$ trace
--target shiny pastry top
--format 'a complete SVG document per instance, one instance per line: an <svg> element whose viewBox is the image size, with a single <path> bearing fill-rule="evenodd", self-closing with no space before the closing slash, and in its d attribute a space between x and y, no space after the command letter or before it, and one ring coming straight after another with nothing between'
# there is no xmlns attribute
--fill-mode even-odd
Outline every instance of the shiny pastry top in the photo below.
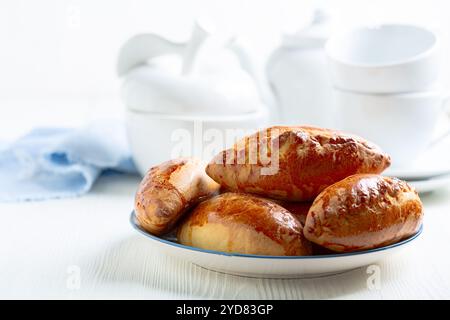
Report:
<svg viewBox="0 0 450 320"><path fill-rule="evenodd" d="M202 248L227 252L266 255L306 255L311 254L311 245L304 237L301 223L290 213L279 205L269 200L246 194L234 193L225 193L209 199L199 204L189 215L181 225L178 232L178 240L183 244Z"/></svg>
<svg viewBox="0 0 450 320"><path fill-rule="evenodd" d="M143 228L155 235L160 235L169 231L174 225L185 211L193 205L206 198L218 193L220 186L209 177L206 174L204 170L205 165L199 160L194 158L180 158L165 162L157 166L151 168L142 180L135 197L135 210L137 219Z"/></svg>
<svg viewBox="0 0 450 320"><path fill-rule="evenodd" d="M417 232L422 222L423 214L422 204L416 191L405 182L397 179L377 175L358 174L349 177L325 189L314 201L308 213L304 229L304 234L306 238L315 243L332 250L340 252L347 252L374 248L391 244L408 237Z"/></svg>
<svg viewBox="0 0 450 320"><path fill-rule="evenodd" d="M261 131L246 137L229 149L220 153L208 164L206 171L209 176L228 190L258 194L266 197L294 201L305 201L312 200L326 187L350 175L358 173L380 173L390 165L390 158L376 146L359 137L332 130L303 126L288 127L276 126Z"/></svg>

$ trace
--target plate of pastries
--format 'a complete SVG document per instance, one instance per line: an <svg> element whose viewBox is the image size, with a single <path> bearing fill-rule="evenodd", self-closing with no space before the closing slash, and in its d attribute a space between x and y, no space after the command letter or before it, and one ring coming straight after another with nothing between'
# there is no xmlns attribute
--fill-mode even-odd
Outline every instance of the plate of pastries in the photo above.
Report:
<svg viewBox="0 0 450 320"><path fill-rule="evenodd" d="M207 163L195 158L173 159L150 168L140 184L135 197L135 207L130 219L134 228L151 242L153 246L168 254L184 259L205 268L225 273L253 277L285 278L294 277L310 277L342 272L374 263L413 244L422 231L423 207L417 192L405 182L394 177L380 175L391 163L390 157L374 144L360 137L334 130L303 126L277 126L264 129L243 138L228 149L221 151Z"/></svg>

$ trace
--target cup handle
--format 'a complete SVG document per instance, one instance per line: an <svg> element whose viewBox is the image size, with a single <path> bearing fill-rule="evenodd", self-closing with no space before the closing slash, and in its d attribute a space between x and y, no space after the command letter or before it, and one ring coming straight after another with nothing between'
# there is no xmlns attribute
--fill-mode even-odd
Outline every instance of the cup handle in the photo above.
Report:
<svg viewBox="0 0 450 320"><path fill-rule="evenodd" d="M450 121L450 94L446 94L448 95L443 99L442 104L442 112L447 116L449 121ZM436 138L430 143L429 147L433 147L434 146L450 135L450 126L446 131Z"/></svg>

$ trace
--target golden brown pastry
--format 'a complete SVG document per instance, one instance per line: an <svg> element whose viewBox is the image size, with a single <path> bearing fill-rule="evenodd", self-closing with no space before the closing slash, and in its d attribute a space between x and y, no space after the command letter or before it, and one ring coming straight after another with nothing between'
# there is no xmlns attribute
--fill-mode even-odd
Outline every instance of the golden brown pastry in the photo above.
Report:
<svg viewBox="0 0 450 320"><path fill-rule="evenodd" d="M212 250L235 253L282 256L311 255L311 244L304 238L302 227L299 221L285 209L272 201L247 194L231 193L225 193L207 200L199 204L182 223L178 230L178 241L182 244Z"/></svg>
<svg viewBox="0 0 450 320"><path fill-rule="evenodd" d="M209 176L228 190L257 194L271 198L293 201L311 201L326 187L350 175L358 173L380 173L390 165L390 158L376 146L359 137L332 130L304 126L288 127L277 126L266 129L246 137L232 148L219 153L207 166L206 171Z"/></svg>
<svg viewBox="0 0 450 320"><path fill-rule="evenodd" d="M416 191L405 182L394 178L385 177L378 175L367 175L358 174L349 177L325 189L315 200L308 213L304 230L305 237L315 243L337 252L347 252L375 248L391 244L408 237L417 232L422 222L423 214L421 201Z"/></svg>
<svg viewBox="0 0 450 320"><path fill-rule="evenodd" d="M312 202L301 202L283 201L279 201L273 200L278 203L284 208L286 209L294 216L299 220L303 228L304 228L306 221L307 215L312 204ZM316 244L311 242L312 248L312 255L319 255L336 254L332 251Z"/></svg>
<svg viewBox="0 0 450 320"><path fill-rule="evenodd" d="M282 201L278 202L282 207L286 209L292 214L301 222L302 226L304 226L306 221L307 214L312 204L312 202L297 202L285 201Z"/></svg>
<svg viewBox="0 0 450 320"><path fill-rule="evenodd" d="M135 211L137 220L142 227L149 232L155 235L160 235L168 232L178 220L184 212L192 206L202 200L218 193L220 186L205 174L204 167L200 160L192 158L182 158L171 160L163 163L150 169L142 181L135 196Z"/></svg>

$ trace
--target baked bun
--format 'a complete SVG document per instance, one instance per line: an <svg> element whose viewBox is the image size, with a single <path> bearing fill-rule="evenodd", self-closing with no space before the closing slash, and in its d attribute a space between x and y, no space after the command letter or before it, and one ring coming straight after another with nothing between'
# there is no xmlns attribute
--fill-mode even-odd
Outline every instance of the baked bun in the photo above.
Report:
<svg viewBox="0 0 450 320"><path fill-rule="evenodd" d="M375 248L385 246L399 241L416 233L420 227L423 217L422 203L416 191L405 182L394 178L385 177L378 175L353 175L325 189L314 201L308 213L304 229L304 234L306 238L317 244L337 252L348 252Z"/></svg>
<svg viewBox="0 0 450 320"><path fill-rule="evenodd" d="M178 230L178 240L181 244L206 249L232 253L280 256L311 255L311 244L304 238L301 224L294 216L281 206L269 200L246 194L232 193L224 193L200 203L181 224Z"/></svg>
<svg viewBox="0 0 450 320"><path fill-rule="evenodd" d="M376 146L359 137L337 131L303 126L278 126L265 129L244 138L230 149L223 151L213 158L206 168L207 174L217 182L230 191L234 191L257 194L265 197L291 201L312 201L325 188L351 175L359 173L380 173L390 165L390 158Z"/></svg>
<svg viewBox="0 0 450 320"><path fill-rule="evenodd" d="M137 220L142 227L149 232L155 235L161 235L170 231L179 218L192 206L200 201L219 193L220 186L209 177L206 174L204 170L205 165L199 160L194 158L181 158L179 159L171 160L151 168L144 177L139 187L135 197L135 211Z"/></svg>

